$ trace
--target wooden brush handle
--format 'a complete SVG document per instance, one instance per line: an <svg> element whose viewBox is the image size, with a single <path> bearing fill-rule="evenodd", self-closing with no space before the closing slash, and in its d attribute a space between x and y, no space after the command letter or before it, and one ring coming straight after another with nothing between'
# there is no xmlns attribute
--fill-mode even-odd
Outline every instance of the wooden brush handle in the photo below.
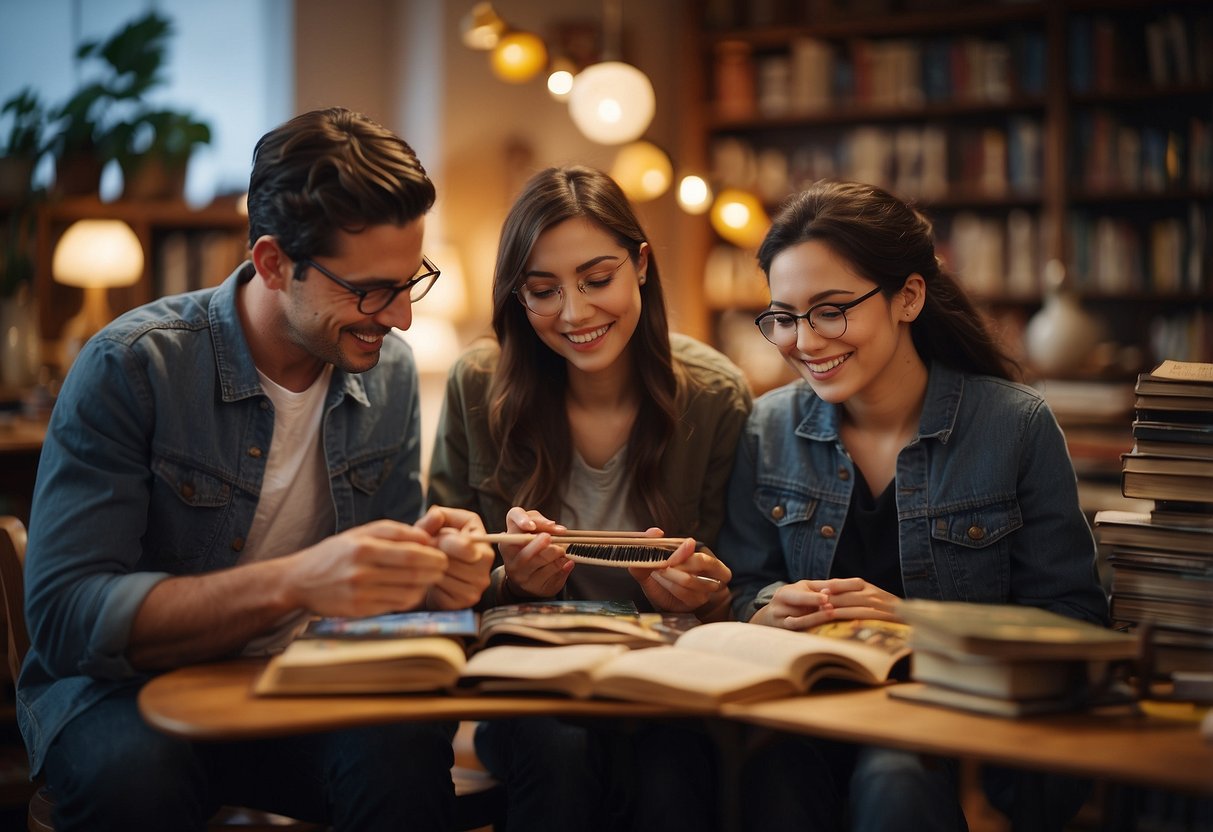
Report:
<svg viewBox="0 0 1213 832"><path fill-rule="evenodd" d="M570 544L574 543L625 546L645 546L661 548L676 548L688 539L684 537L670 538L638 537L634 533L613 536L583 533L573 534L566 533L559 535L552 535L553 542L560 544ZM473 542L506 543L525 545L537 537L539 533L498 533L492 534L468 535Z"/></svg>

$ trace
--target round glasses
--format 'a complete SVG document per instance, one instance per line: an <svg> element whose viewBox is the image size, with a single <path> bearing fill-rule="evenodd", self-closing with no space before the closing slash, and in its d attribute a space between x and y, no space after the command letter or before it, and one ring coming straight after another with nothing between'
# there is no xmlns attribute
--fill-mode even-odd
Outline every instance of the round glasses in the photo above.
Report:
<svg viewBox="0 0 1213 832"><path fill-rule="evenodd" d="M527 309L537 315L548 317L558 315L564 306L564 288L557 279L544 277L531 277L512 291ZM576 288L591 304L610 296L617 272L630 258L625 255L618 264L606 271L593 271L577 281Z"/></svg>
<svg viewBox="0 0 1213 832"><path fill-rule="evenodd" d="M832 303L823 303L812 306L807 312L800 314L779 310L769 310L757 316L755 322L763 336L774 345L781 347L788 347L795 344L798 334L798 325L800 320L806 320L815 333L825 339L837 339L845 334L847 327L846 311L879 293L881 288L877 287L859 298L842 304Z"/></svg>
<svg viewBox="0 0 1213 832"><path fill-rule="evenodd" d="M425 296L442 273L427 257L423 256L421 266L416 275L402 284L368 288L352 284L309 258L300 262L314 269L358 298L358 311L365 315L372 315L381 311L391 304L400 293L407 291L411 302L417 302Z"/></svg>

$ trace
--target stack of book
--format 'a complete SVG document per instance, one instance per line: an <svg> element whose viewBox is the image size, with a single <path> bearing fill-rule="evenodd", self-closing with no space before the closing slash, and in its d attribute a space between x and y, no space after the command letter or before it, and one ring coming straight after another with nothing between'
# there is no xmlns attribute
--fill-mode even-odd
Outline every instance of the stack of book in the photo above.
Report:
<svg viewBox="0 0 1213 832"><path fill-rule="evenodd" d="M1191 671L1213 673L1213 365L1166 361L1153 371L1140 375L1136 387L1135 446L1122 457L1122 490L1125 496L1152 500L1155 508L1147 512L1101 511L1095 515L1095 536L1112 571L1112 617L1133 629L1150 624L1154 675L1164 677Z"/></svg>
<svg viewBox="0 0 1213 832"><path fill-rule="evenodd" d="M1032 606L980 604L913 599L899 603L899 614L911 627L911 679L922 684L892 687L890 697L1002 716L1018 716L1078 709L1113 700L1118 676L1114 671L1121 664L1139 659L1140 643L1135 635L1104 628Z"/></svg>

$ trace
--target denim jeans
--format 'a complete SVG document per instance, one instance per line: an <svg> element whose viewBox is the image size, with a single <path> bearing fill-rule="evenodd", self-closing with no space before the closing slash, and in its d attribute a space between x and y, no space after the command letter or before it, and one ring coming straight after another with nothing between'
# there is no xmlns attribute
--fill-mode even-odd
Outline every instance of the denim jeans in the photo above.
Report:
<svg viewBox="0 0 1213 832"><path fill-rule="evenodd" d="M454 791L451 779L453 723L404 723L276 739L218 743L193 743L157 732L143 721L136 708L136 688L131 687L109 696L70 721L50 747L44 772L55 802L55 830L140 830L172 832L200 831L221 804L239 805L332 825L335 829L361 832L450 829L454 819Z"/></svg>
<svg viewBox="0 0 1213 832"><path fill-rule="evenodd" d="M665 832L711 832L717 824L715 748L708 734L677 723L647 723L629 728L598 720L587 726L548 717L525 717L479 723L475 737L476 752L489 771L507 786L507 832L542 832L546 830L661 830Z"/></svg>
<svg viewBox="0 0 1213 832"><path fill-rule="evenodd" d="M958 767L954 761L895 750L776 735L772 741L753 750L744 767L742 783L743 828L766 832L773 829L869 832L966 832L967 826L958 798Z"/></svg>

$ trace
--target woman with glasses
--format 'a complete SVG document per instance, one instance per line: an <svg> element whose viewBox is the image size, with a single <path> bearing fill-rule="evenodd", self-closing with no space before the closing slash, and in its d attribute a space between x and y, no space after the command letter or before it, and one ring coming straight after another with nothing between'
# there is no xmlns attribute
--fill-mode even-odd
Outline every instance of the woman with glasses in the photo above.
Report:
<svg viewBox="0 0 1213 832"><path fill-rule="evenodd" d="M752 403L744 377L723 355L689 338L669 333L656 255L621 189L607 174L583 166L544 169L527 183L503 225L493 285L494 344L472 347L452 369L431 467L429 501L477 510L491 531L553 532L559 528L638 530L656 527L668 535L695 538L702 546L683 544L666 569L626 569L572 563L545 533L526 546L500 545L502 560L486 598L491 605L541 599L629 599L641 609L693 613L705 620L729 616L729 570L711 553L724 512L724 492L737 438ZM482 758L508 788L510 829L596 828L614 823L603 807L606 773L589 758L596 747L585 729L547 718L483 723L476 742ZM644 796L638 828L663 828L688 816L665 795L656 801L677 814L672 820L644 816ZM714 804L709 794L700 806L710 819ZM656 775L644 783L661 788Z"/></svg>
<svg viewBox="0 0 1213 832"><path fill-rule="evenodd" d="M786 203L757 252L770 287L771 306L755 320L760 331L802 379L760 398L739 443L719 550L734 571L734 610L741 620L798 631L839 619L896 619L898 598L1029 604L1102 624L1107 618L1107 602L1095 576L1095 544L1079 506L1075 477L1060 429L1039 394L1013 381L1015 365L1001 352L959 284L939 265L929 221L905 203L877 187L843 182L818 182ZM803 740L781 745L758 757L748 776L746 819L761 828L892 830L905 829L964 830L953 764L908 753ZM1004 791L997 801L1033 829L1059 828L1060 818L1078 807L1060 799L1072 783L1042 780L1042 801L1008 806ZM1057 814L1028 816L1022 812L1050 809ZM1082 801L1082 787L1068 796Z"/></svg>

